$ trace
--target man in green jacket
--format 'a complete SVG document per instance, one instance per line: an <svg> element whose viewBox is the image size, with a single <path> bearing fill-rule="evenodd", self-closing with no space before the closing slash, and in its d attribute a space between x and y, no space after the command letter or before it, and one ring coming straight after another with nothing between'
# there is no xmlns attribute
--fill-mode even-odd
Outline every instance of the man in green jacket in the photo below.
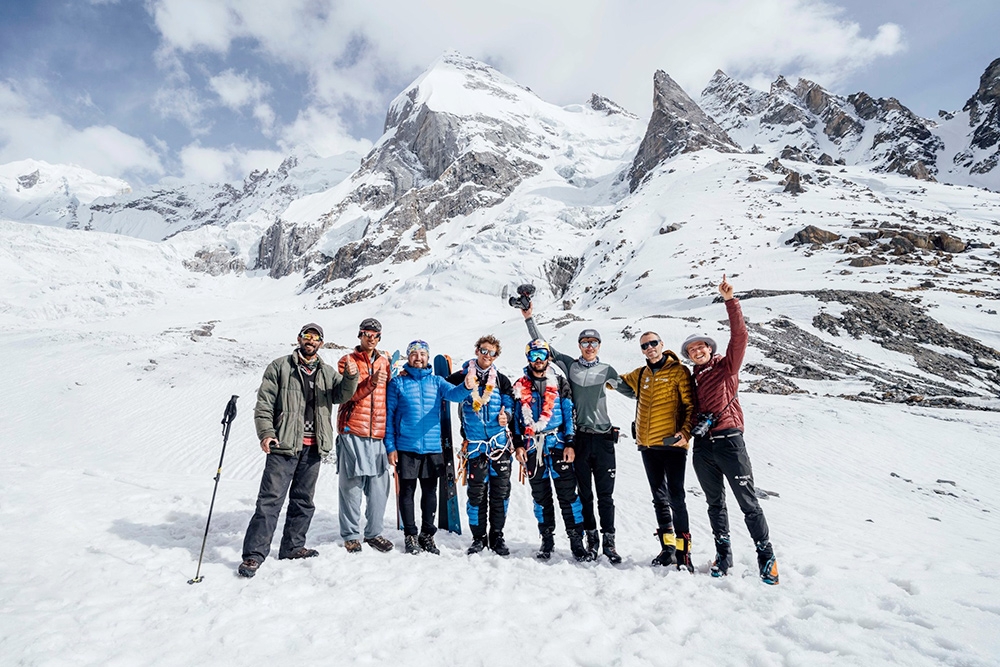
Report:
<svg viewBox="0 0 1000 667"><path fill-rule="evenodd" d="M331 416L333 405L342 403L352 397L358 384L358 367L349 359L343 375L334 366L324 363L317 353L323 342L323 330L318 324L310 323L302 327L298 336L298 350L275 360L266 368L258 393L254 416L255 426L261 449L267 456L254 515L248 527L243 546L243 561L237 570L240 576L252 578L269 553L279 514L288 494L289 501L278 559L301 559L318 555L317 550L305 548L306 534L315 510L313 499L321 459L329 454L334 444Z"/></svg>

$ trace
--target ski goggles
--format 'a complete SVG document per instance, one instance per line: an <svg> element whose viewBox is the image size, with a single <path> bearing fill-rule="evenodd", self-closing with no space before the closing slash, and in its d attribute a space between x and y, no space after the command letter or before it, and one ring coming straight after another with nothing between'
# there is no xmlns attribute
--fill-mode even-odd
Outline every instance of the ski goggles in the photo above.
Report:
<svg viewBox="0 0 1000 667"><path fill-rule="evenodd" d="M535 362L547 360L549 358L549 354L547 350L541 349L529 351L526 356L529 362Z"/></svg>
<svg viewBox="0 0 1000 667"><path fill-rule="evenodd" d="M408 345L406 352L408 357L411 354L416 351L422 351L429 354L429 347L428 343L422 340L415 340Z"/></svg>

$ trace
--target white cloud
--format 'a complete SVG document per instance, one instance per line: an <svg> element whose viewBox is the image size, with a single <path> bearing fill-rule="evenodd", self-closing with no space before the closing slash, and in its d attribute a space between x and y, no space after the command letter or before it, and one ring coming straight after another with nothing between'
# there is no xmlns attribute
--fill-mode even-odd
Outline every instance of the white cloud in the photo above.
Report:
<svg viewBox="0 0 1000 667"><path fill-rule="evenodd" d="M345 129L343 121L334 110L310 107L302 111L294 122L282 129L279 144L285 152L293 152L298 146L308 146L320 157L327 157L351 151L363 154L368 152L373 145L369 140L352 138Z"/></svg>
<svg viewBox="0 0 1000 667"><path fill-rule="evenodd" d="M193 143L184 147L179 154L183 172L181 180L191 182L209 182L214 183L239 181L255 169L275 169L280 165L285 156L282 152L262 150L245 150L234 147L223 149L204 147L197 143Z"/></svg>
<svg viewBox="0 0 1000 667"><path fill-rule="evenodd" d="M903 49L900 28L888 23L868 37L833 4L817 0L704 0L700 3L673 1L652 3L599 0L513 0L500 6L461 2L414 3L408 0L386 0L376 3L343 3L330 0L291 0L281 3L259 0L152 0L156 22L167 48L193 53L203 50L225 53L235 39L249 39L270 59L308 72L316 101L328 105L352 104L370 113L382 113L385 93L377 88L386 75L407 76L423 69L445 49L454 48L470 56L495 62L504 73L536 90L542 97L558 103L580 101L593 92L604 93L640 113L650 108L652 72L663 68L695 97L717 68L742 78L806 75L832 88L856 70Z"/></svg>
<svg viewBox="0 0 1000 667"><path fill-rule="evenodd" d="M10 85L0 82L0 163L30 158L46 161L55 164L76 164L102 175L122 177L132 173L161 176L164 172L159 156L146 142L110 126L90 126L83 129L76 129L57 116L50 113L38 113L33 111L29 102Z"/></svg>
<svg viewBox="0 0 1000 667"><path fill-rule="evenodd" d="M262 101L270 94L270 86L256 78L243 73L236 73L233 69L228 69L209 79L209 85L226 107L237 111L248 105Z"/></svg>

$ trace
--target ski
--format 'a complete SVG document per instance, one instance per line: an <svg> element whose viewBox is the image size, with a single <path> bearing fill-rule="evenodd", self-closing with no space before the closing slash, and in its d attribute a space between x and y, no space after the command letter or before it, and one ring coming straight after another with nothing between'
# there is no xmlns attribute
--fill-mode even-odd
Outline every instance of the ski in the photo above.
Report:
<svg viewBox="0 0 1000 667"><path fill-rule="evenodd" d="M441 416L442 450L445 467L444 475L440 479L439 500L438 527L457 534L461 534L461 518L457 490L455 463L451 417L451 405L442 399ZM451 373L451 358L444 355L438 355L434 357L433 368L435 374L447 378Z"/></svg>
<svg viewBox="0 0 1000 667"><path fill-rule="evenodd" d="M405 362L401 355L400 351L398 349L392 353L390 360L391 378L396 378L400 373Z"/></svg>

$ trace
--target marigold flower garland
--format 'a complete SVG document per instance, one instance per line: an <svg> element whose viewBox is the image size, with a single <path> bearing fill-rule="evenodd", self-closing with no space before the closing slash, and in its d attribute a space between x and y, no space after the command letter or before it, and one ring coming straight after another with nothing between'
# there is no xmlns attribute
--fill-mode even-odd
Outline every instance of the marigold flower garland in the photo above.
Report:
<svg viewBox="0 0 1000 667"><path fill-rule="evenodd" d="M524 422L524 435L529 438L545 430L553 415L555 403L558 396L558 383L555 374L547 373L546 384L539 419L535 422L531 408L533 401L533 381L526 377L521 377L515 385L517 397L521 404L522 417Z"/></svg>

